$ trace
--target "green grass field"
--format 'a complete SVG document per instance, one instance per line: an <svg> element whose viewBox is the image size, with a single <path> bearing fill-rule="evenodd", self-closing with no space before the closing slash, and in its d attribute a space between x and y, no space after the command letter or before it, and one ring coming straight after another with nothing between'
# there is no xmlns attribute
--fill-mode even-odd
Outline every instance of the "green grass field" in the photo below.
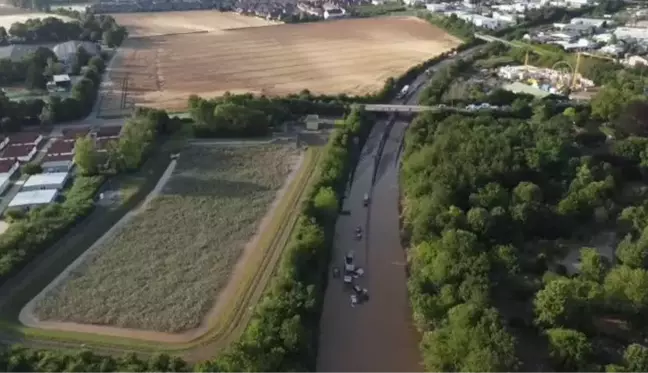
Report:
<svg viewBox="0 0 648 373"><path fill-rule="evenodd" d="M246 244L254 234L278 191L283 185L297 154L294 148L268 145L237 147L209 147L195 146L182 153L173 175L162 191L143 212L97 250L97 254L74 271L64 284L50 292L36 308L36 314L41 320L78 322L83 324L104 325L168 332L177 332L194 328L198 326L226 283Z"/></svg>

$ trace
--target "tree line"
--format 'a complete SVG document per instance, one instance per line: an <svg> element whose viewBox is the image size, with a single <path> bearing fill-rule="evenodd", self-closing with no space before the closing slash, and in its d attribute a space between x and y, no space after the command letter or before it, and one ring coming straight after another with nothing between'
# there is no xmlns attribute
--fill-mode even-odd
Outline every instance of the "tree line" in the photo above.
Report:
<svg viewBox="0 0 648 373"><path fill-rule="evenodd" d="M407 131L402 170L404 224L411 250L409 287L416 325L423 333L422 351L426 367L432 371L500 371L520 368L533 369L524 350L534 349L535 360L545 361L560 371L639 371L648 369L648 350L643 344L645 322L641 316L647 304L643 282L647 278L648 248L644 229L648 223L646 197L645 176L648 124L640 113L646 106L637 106L635 112L616 121L604 124L596 106L566 107L553 100L533 100L527 116L501 118L485 113L468 116L443 113L425 113L418 116ZM616 249L616 258L620 264L613 266L597 249L589 248L587 238L604 229L626 234ZM566 240L581 242L579 274L570 275L560 260L571 248L560 243ZM615 139L609 138L600 130L608 126L615 131ZM610 343L619 354L609 352Z"/></svg>
<svg viewBox="0 0 648 373"><path fill-rule="evenodd" d="M121 44L127 35L126 28L118 25L113 17L109 15L96 15L92 13L81 13L74 11L60 10L56 13L74 18L74 21L66 22L56 17L35 18L29 19L24 22L14 22L7 31L4 27L0 27L0 39L4 44L11 43L59 43L71 40L78 40L94 42L102 42L111 47Z"/></svg>

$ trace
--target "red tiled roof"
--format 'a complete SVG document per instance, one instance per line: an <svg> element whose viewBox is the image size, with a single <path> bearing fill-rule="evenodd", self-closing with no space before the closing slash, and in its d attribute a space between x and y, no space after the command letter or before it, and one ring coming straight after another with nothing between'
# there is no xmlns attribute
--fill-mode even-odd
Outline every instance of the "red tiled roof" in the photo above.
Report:
<svg viewBox="0 0 648 373"><path fill-rule="evenodd" d="M20 132L22 133L11 134L9 137L9 145L27 144L31 144L35 143L39 136L42 136L38 133Z"/></svg>
<svg viewBox="0 0 648 373"><path fill-rule="evenodd" d="M58 140L51 144L47 151L47 154L52 154L69 153L73 152L75 144L72 142L68 142L60 140Z"/></svg>
<svg viewBox="0 0 648 373"><path fill-rule="evenodd" d="M16 158L26 156L33 150L34 146L32 145L17 145L15 146L7 147L3 153L1 158Z"/></svg>
<svg viewBox="0 0 648 373"><path fill-rule="evenodd" d="M10 170L16 162L15 160L0 160L0 173L5 173L10 171Z"/></svg>

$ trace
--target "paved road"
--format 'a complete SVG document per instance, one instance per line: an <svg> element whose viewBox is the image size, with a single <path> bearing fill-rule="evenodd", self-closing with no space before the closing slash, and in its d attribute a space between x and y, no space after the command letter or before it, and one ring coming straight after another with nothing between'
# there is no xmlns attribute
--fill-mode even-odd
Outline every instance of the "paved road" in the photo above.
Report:
<svg viewBox="0 0 648 373"><path fill-rule="evenodd" d="M403 137L408 123L397 121L391 130L378 164L375 185L371 185L373 162L381 136L387 127L386 121L379 121L374 127L364 148L350 189L344 202L343 209L350 211L350 215L343 215L338 219L332 259L334 267L342 267L345 253L354 249L356 265L365 268L366 274L355 282L369 290L370 297L369 301L354 308L350 304L351 289L346 289L340 278L333 278L331 271L322 314L317 371L422 371L418 345L419 337L412 323L406 285L405 252L400 243L398 202L399 154ZM423 73L410 85L415 89L404 102L396 99L392 104L416 105L428 77ZM435 69L442 68L456 58L464 58L476 52L478 48L472 48L436 65ZM354 239L354 229L360 225L365 230L364 238L361 242ZM364 193L370 193L372 202L368 208L363 207L363 197Z"/></svg>
<svg viewBox="0 0 648 373"><path fill-rule="evenodd" d="M367 274L356 282L369 290L371 300L354 308L350 306L351 289L346 289L340 278L330 277L323 310L318 361L318 371L422 371L419 361L418 337L411 323L411 313L407 296L404 252L400 244L398 214L398 175L397 154L406 123L397 123L393 128L385 145L378 169L376 183L372 189L373 157L386 125L385 121L376 124L365 148L343 208L352 213L337 220L333 266L341 267L347 250L355 250L355 264L364 268ZM360 224L365 232L363 241L354 240L354 228ZM369 208L363 207L363 194L371 192L372 202Z"/></svg>

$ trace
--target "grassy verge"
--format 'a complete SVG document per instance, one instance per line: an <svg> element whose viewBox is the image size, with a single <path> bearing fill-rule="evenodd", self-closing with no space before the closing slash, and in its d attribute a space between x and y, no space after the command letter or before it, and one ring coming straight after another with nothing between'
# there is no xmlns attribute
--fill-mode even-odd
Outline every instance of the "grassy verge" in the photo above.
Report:
<svg viewBox="0 0 648 373"><path fill-rule="evenodd" d="M87 228L83 230L83 235L77 234L76 249L66 251L68 255L61 260L61 264L51 268L48 282L43 279L30 287L30 291L22 291L12 303L12 311L3 313L0 322L0 330L12 337L38 345L38 341L44 341L42 348L51 348L51 341L84 344L90 348L108 352L120 352L135 351L139 352L168 351L182 352L198 346L220 347L237 338L247 324L251 313L251 307L260 297L275 267L292 232L304 194L312 180L312 174L319 160L321 149L312 147L308 151L297 176L291 184L276 209L275 218L260 236L258 245L267 249L258 251L261 255L248 263L247 277L231 305L224 313L224 317L218 317L212 324L208 333L191 342L183 344L163 344L132 339L83 333L40 329L23 327L17 323L17 316L23 306L28 301L106 230L109 226L107 216L88 219L88 224L101 231L96 234L87 233ZM150 171L145 179L148 185L143 186L132 198L114 211L113 223L139 203L153 187L166 167L166 162L155 176ZM56 246L64 246L70 242L67 237ZM123 183L132 189L133 183ZM118 210L123 212L116 216ZM95 239L85 237L92 235Z"/></svg>

